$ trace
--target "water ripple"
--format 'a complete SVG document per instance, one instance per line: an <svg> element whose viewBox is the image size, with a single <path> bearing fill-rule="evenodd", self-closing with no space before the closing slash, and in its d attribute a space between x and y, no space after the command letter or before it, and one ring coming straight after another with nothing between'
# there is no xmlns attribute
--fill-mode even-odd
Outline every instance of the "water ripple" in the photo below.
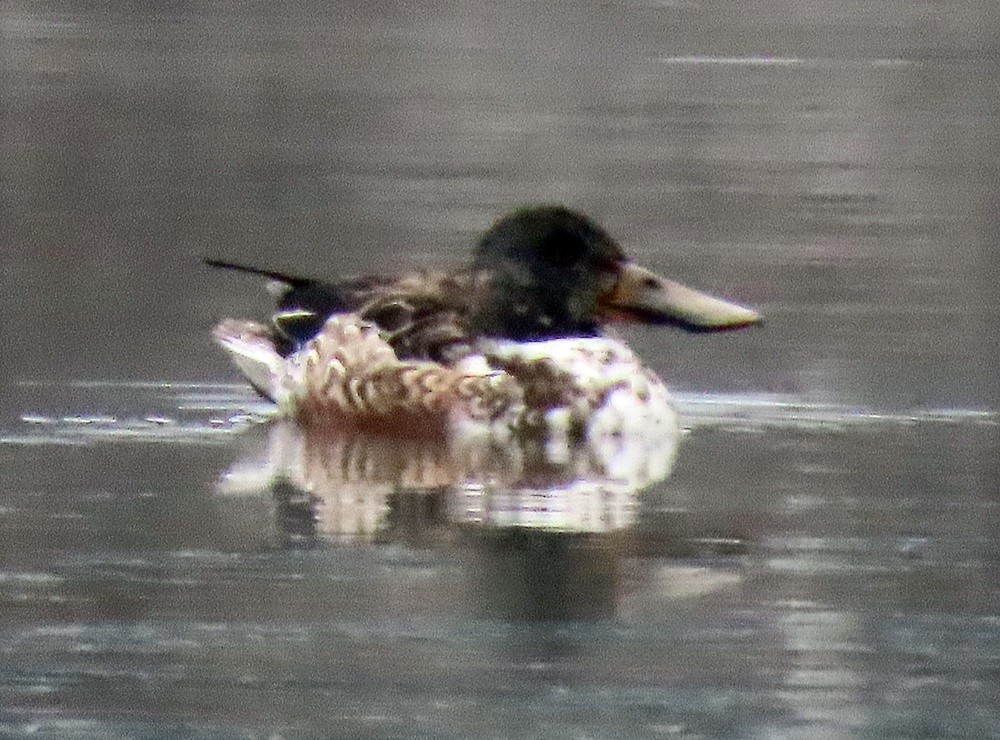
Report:
<svg viewBox="0 0 1000 740"><path fill-rule="evenodd" d="M275 406L259 398L245 385L164 381L76 381L68 383L25 382L16 387L24 397L16 421L6 428L0 427L0 445L81 445L98 442L178 443L199 445L219 443L248 428L268 421L275 416ZM773 428L834 430L861 425L911 425L928 423L994 425L1000 421L998 413L989 409L927 408L904 410L886 410L827 401L817 401L789 394L751 393L738 394L682 392L673 394L688 427L751 431ZM97 411L114 408L116 412Z"/></svg>

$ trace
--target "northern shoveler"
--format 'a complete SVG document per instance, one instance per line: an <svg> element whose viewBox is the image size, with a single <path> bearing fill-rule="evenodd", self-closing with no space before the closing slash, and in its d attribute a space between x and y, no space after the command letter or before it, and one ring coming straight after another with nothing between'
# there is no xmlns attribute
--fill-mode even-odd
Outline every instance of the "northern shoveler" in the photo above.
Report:
<svg viewBox="0 0 1000 740"><path fill-rule="evenodd" d="M209 259L208 264L270 277L279 305L269 324L229 319L217 325L213 334L257 390L304 424L401 430L434 427L450 432L485 430L491 435L542 434L555 439L612 438L638 430L677 428L676 415L665 386L624 343L603 333L601 324L624 320L674 325L693 331L719 331L759 323L759 313L680 285L633 263L605 230L581 213L557 205L520 209L498 220L479 240L471 266L454 271L368 277L326 282Z"/></svg>

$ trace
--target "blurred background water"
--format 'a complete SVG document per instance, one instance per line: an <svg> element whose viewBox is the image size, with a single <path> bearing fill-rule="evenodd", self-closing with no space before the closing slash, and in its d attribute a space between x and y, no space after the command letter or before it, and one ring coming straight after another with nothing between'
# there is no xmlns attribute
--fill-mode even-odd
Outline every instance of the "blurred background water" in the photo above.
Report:
<svg viewBox="0 0 1000 740"><path fill-rule="evenodd" d="M3 320L0 360L0 651L0 734L45 736L715 737L997 736L1000 629L996 615L998 278L998 10L992 2L645 0L482 3L134 2L114 5L6 0L0 7L0 304ZM428 502L405 536L334 538L278 495L220 496L216 481L261 438L260 408L207 334L218 317L260 315L269 304L255 283L200 267L212 255L295 272L342 275L462 262L475 236L512 205L558 200L591 213L643 264L690 284L761 308L765 329L711 338L633 329L626 338L678 392L691 426L672 479L645 493L626 532L577 535L457 526Z"/></svg>

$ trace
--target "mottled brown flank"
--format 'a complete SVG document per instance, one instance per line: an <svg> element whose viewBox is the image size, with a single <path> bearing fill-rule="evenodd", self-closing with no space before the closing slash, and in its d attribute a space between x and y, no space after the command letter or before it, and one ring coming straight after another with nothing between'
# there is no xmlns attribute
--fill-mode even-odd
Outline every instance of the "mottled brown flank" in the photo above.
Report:
<svg viewBox="0 0 1000 740"><path fill-rule="evenodd" d="M328 321L303 356L299 372L296 406L300 421L311 426L346 426L359 429L378 429L405 434L443 429L450 411L456 410L480 421L495 421L522 399L521 388L505 373L467 374L454 368L422 360L400 361L375 326L356 319L335 318Z"/></svg>
<svg viewBox="0 0 1000 740"><path fill-rule="evenodd" d="M457 405L471 418L481 421L495 421L522 399L521 389L509 376L498 374L483 376L464 375L446 368L403 364L375 369L359 377L337 378L321 387L312 387L298 407L298 419L311 427L348 428L402 435L444 433L450 411Z"/></svg>

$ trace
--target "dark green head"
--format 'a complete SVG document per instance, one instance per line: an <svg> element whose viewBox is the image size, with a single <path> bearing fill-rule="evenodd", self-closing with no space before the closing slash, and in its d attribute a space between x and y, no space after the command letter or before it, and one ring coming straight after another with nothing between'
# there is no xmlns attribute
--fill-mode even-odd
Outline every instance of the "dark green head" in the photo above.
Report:
<svg viewBox="0 0 1000 740"><path fill-rule="evenodd" d="M562 336L585 336L597 333L598 304L600 297L614 287L620 267L626 259L619 245L599 226L584 215L561 206L541 206L520 209L498 220L482 237L475 251L474 268L488 275L487 292L473 316L474 329L479 333L513 339L526 339Z"/></svg>
<svg viewBox="0 0 1000 740"><path fill-rule="evenodd" d="M483 236L476 249L473 266L481 274L480 289L472 301L471 328L475 334L522 341L598 334L601 322L623 320L676 325L695 331L713 331L735 328L760 321L757 312L703 294L666 279L629 261L616 241L584 214L559 206L540 206L520 209L498 220Z"/></svg>

